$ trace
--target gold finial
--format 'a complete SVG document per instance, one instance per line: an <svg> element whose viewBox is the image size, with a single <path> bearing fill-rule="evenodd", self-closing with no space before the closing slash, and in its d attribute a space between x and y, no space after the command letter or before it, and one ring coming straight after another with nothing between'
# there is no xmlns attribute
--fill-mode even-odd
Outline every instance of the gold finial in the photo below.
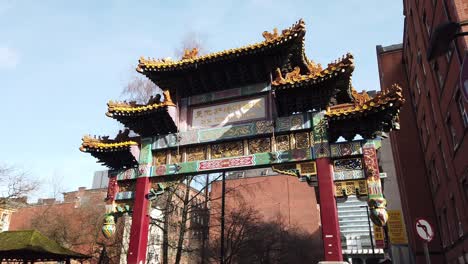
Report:
<svg viewBox="0 0 468 264"><path fill-rule="evenodd" d="M311 76L314 76L321 72L323 69L320 63L316 64L315 62L311 60L312 61L308 61L307 67L308 67Z"/></svg>
<svg viewBox="0 0 468 264"><path fill-rule="evenodd" d="M276 77L272 82L273 85L278 85L284 83L285 80L284 79L282 75L282 73L280 69L281 68L277 68L275 71L276 75Z"/></svg>
<svg viewBox="0 0 468 264"><path fill-rule="evenodd" d="M293 81L291 82L297 81L301 79L300 71L300 67L296 66L291 72L287 73L285 77L286 81Z"/></svg>
<svg viewBox="0 0 468 264"><path fill-rule="evenodd" d="M193 59L197 57L198 56L198 52L199 52L198 48L194 47L196 48L190 49L192 50L188 49L185 49L184 51L184 55L182 57L183 60L188 59Z"/></svg>
<svg viewBox="0 0 468 264"><path fill-rule="evenodd" d="M164 104L167 106L175 106L174 102L172 100L170 93L170 91L168 89L163 91L164 99Z"/></svg>
<svg viewBox="0 0 468 264"><path fill-rule="evenodd" d="M264 31L262 34L262 35L265 39L267 41L271 41L279 37L278 30L279 29L275 28L273 29L273 33L267 32L269 31Z"/></svg>
<svg viewBox="0 0 468 264"><path fill-rule="evenodd" d="M365 90L361 93L358 93L352 86L352 95L354 99L355 104L358 105L362 105L366 102L372 99L370 97L368 94Z"/></svg>

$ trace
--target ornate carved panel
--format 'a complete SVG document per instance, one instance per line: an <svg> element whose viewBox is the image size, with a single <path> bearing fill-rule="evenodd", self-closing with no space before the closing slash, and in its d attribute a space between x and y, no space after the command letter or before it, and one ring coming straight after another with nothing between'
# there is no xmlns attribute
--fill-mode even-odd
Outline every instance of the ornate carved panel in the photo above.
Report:
<svg viewBox="0 0 468 264"><path fill-rule="evenodd" d="M299 133L296 133L295 136L295 147L296 149L300 149L309 148L310 147L309 134L308 132L303 132Z"/></svg>
<svg viewBox="0 0 468 264"><path fill-rule="evenodd" d="M157 152L153 152L153 165L156 166L160 165L168 163L167 162L167 155L166 151L155 151Z"/></svg>
<svg viewBox="0 0 468 264"><path fill-rule="evenodd" d="M134 192L136 187L135 183L137 183L134 181L123 181L119 182L119 192Z"/></svg>
<svg viewBox="0 0 468 264"><path fill-rule="evenodd" d="M199 160L205 160L206 158L206 146L192 146L194 147L189 147L186 152L187 154L187 162L189 162Z"/></svg>
<svg viewBox="0 0 468 264"><path fill-rule="evenodd" d="M314 136L314 132L312 131L309 133L311 145L314 145L315 143Z"/></svg>
<svg viewBox="0 0 468 264"><path fill-rule="evenodd" d="M178 149L180 150L175 149L170 151L171 161L169 161L173 164L174 163L181 163L182 161L182 159L183 149Z"/></svg>
<svg viewBox="0 0 468 264"><path fill-rule="evenodd" d="M367 195L368 191L367 187L366 180L354 180L350 181L347 181L335 182L336 190L335 194L337 197L341 197L344 195Z"/></svg>
<svg viewBox="0 0 468 264"><path fill-rule="evenodd" d="M334 161L334 170L336 171L355 170L362 170L363 168L362 159L360 158L350 158L346 159L339 159Z"/></svg>
<svg viewBox="0 0 468 264"><path fill-rule="evenodd" d="M297 164L277 164L279 165L274 165L272 166L272 170L278 173L285 174L285 175L298 176L299 171L296 165Z"/></svg>
<svg viewBox="0 0 468 264"><path fill-rule="evenodd" d="M363 170L344 170L342 171L334 171L334 180L344 180L361 179L365 178Z"/></svg>
<svg viewBox="0 0 468 264"><path fill-rule="evenodd" d="M290 150L290 140L289 135L282 135L280 136L276 136L275 140L276 144L276 151L285 151Z"/></svg>
<svg viewBox="0 0 468 264"><path fill-rule="evenodd" d="M270 121L257 121L256 124L255 123L257 133L272 133L273 131L273 123Z"/></svg>
<svg viewBox="0 0 468 264"><path fill-rule="evenodd" d="M259 139L252 139L248 141L249 149L249 154L252 154L266 152L270 152L271 150L271 145L270 138L261 138Z"/></svg>
<svg viewBox="0 0 468 264"><path fill-rule="evenodd" d="M315 175L317 174L316 163L314 162L306 162L302 163L299 163L299 167L302 175Z"/></svg>
<svg viewBox="0 0 468 264"><path fill-rule="evenodd" d="M330 149L331 147L331 156L334 157L341 157L353 155L357 155L362 154L361 142L345 142L347 143L343 143L331 144Z"/></svg>
<svg viewBox="0 0 468 264"><path fill-rule="evenodd" d="M238 141L234 142L230 142L217 144L213 144L211 147L211 158L214 159L226 157L232 157L241 156L244 154L243 151L243 145L242 141Z"/></svg>
<svg viewBox="0 0 468 264"><path fill-rule="evenodd" d="M299 129L303 127L303 122L304 124L303 117L299 115L291 117L291 128L294 129Z"/></svg>

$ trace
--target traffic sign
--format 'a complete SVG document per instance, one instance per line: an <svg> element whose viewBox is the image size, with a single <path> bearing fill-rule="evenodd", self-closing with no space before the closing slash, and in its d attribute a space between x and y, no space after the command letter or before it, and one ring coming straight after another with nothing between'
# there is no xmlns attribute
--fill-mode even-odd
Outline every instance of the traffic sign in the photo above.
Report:
<svg viewBox="0 0 468 264"><path fill-rule="evenodd" d="M432 226L427 220L420 218L416 220L416 224L415 225L418 236L423 240L427 242L431 242L434 237L434 230Z"/></svg>

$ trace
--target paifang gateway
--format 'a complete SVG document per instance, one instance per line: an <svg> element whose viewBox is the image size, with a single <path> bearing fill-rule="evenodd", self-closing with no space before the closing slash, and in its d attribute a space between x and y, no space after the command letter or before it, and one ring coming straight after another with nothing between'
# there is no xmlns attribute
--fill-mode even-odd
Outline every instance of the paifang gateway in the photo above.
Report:
<svg viewBox="0 0 468 264"><path fill-rule="evenodd" d="M120 133L115 138L83 136L80 150L90 154L111 170L107 197L108 211L103 230L109 237L113 232L113 215L125 211L133 216L128 255L128 263L145 262L148 231L148 200L144 197L152 189L158 189L159 184L181 176L266 167L282 174L300 177L315 187L320 199L320 206L324 259L330 261L343 260L336 204L336 199L352 195L368 201L372 221L379 226L385 225L387 220L386 201L383 197L376 151L380 146L379 135L399 128L398 119L399 109L404 101L400 87L396 84L383 90L372 98L365 92L359 93L352 87L351 78L354 68L353 55L347 54L323 67L308 59L304 51L305 23L301 20L284 31L263 32L264 40L254 44L200 56L197 49L187 50L181 60L140 58L136 71L147 77L164 91L162 98L153 98L146 104L109 101L107 114L140 136L129 137L127 133ZM363 140L352 140L359 134Z"/></svg>

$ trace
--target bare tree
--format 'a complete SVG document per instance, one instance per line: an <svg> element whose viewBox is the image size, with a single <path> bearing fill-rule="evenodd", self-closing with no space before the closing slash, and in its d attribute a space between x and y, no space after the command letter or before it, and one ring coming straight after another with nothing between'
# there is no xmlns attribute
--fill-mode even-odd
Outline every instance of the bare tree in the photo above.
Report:
<svg viewBox="0 0 468 264"><path fill-rule="evenodd" d="M225 242L224 250L225 254L224 259L226 264L243 263L269 263L273 264L278 263L315 263L319 261L321 257L321 248L317 241L320 241L319 234L309 234L305 232L298 227L288 227L282 219L278 218L277 220L265 222L262 218L259 212L242 202L239 206L228 211L225 217ZM209 252L210 259L215 262L220 262L220 241L216 226L210 228L211 238Z"/></svg>
<svg viewBox="0 0 468 264"><path fill-rule="evenodd" d="M190 31L185 34L181 42L181 43L180 47L175 50L175 54L177 58L182 59L184 56L187 50L191 50L196 49L197 51L198 56L205 53L205 45L199 33L192 31Z"/></svg>
<svg viewBox="0 0 468 264"><path fill-rule="evenodd" d="M92 256L93 264L100 258L104 247L108 259L110 263L118 263L120 253L122 246L122 235L124 226L118 223L116 234L110 239L104 238L101 232L101 229L104 217L104 204L94 199L88 201L80 202L80 204L70 203L63 203L48 205L37 207L37 211L28 228L33 228L64 246L81 253Z"/></svg>
<svg viewBox="0 0 468 264"><path fill-rule="evenodd" d="M173 263L177 264L183 262L183 256L189 256L192 260L201 258L201 254L204 250L203 239L206 239L209 221L208 220L209 214L205 195L212 182L218 180L220 175L208 181L206 175L200 175L196 176L186 176L178 180L165 183L165 192L152 202L152 207L161 210L162 217L156 219L152 219L151 224L161 230L162 238L162 263L166 264ZM198 185L197 189L193 188L193 185Z"/></svg>
<svg viewBox="0 0 468 264"><path fill-rule="evenodd" d="M142 75L134 75L129 82L122 91L122 96L125 100L132 101L139 104L146 104L150 100L151 96L155 96L157 94L162 94L162 90L149 79ZM204 53L204 45L198 33L192 32L188 32L184 37L181 42L181 47L175 50L175 54L177 58L182 59L187 51L197 50L196 54L200 55Z"/></svg>
<svg viewBox="0 0 468 264"><path fill-rule="evenodd" d="M25 197L35 191L39 189L39 182L30 178L28 174L14 167L0 164L0 183L1 181L3 186L0 190L0 203L6 203L11 200Z"/></svg>
<svg viewBox="0 0 468 264"><path fill-rule="evenodd" d="M158 94L162 94L162 90L157 86L148 78L142 75L134 75L130 81L124 88L122 92L122 95L126 100L133 101L140 104L146 104L152 96Z"/></svg>

